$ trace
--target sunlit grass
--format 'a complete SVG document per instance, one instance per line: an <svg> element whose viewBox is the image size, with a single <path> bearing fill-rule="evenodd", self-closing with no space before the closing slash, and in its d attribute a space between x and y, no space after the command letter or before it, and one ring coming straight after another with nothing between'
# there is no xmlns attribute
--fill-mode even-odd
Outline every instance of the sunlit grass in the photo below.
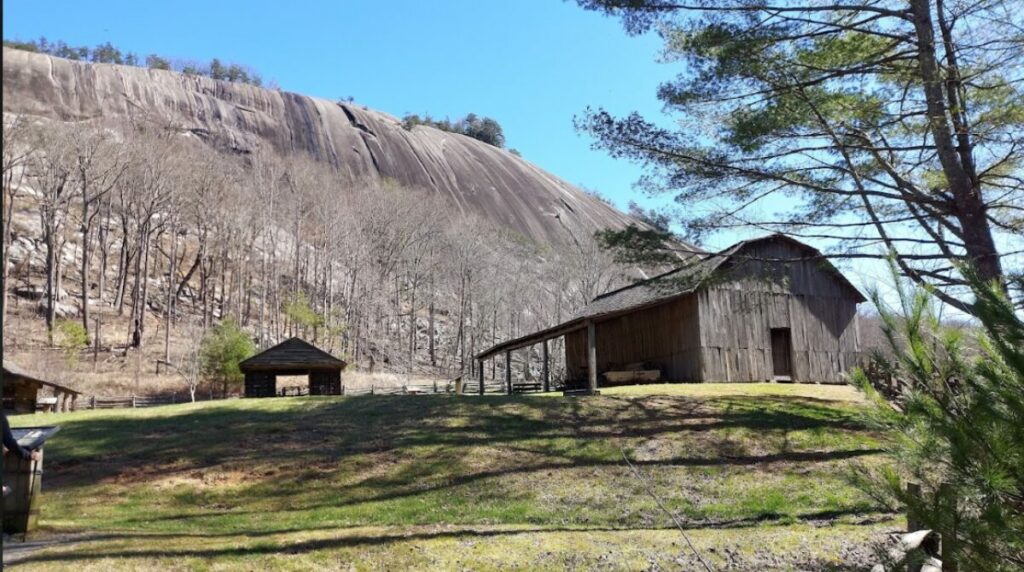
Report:
<svg viewBox="0 0 1024 572"><path fill-rule="evenodd" d="M15 425L58 422L63 429L47 447L43 524L49 533L104 532L119 537L97 545L60 547L36 556L38 566L55 566L67 557L88 565L111 564L97 553L125 555L117 566L132 568L187 560L243 568L278 557L288 538L377 526L391 536L419 529L504 530L509 527L531 531L489 536L486 542L500 544L529 537L552 556L538 566L563 567L577 551L585 563L598 556L550 541L567 538L535 531L573 530L585 546L600 532L624 555L620 542L648 542L654 553L663 532L674 525L622 460L626 453L670 510L694 528L745 529L755 538L792 525L805 532L805 522L851 523L891 519L848 483L846 475L850 462L875 462L880 437L861 424L858 394L846 387L769 384L649 385L609 389L591 398L408 396L289 398L226 401L136 410L90 411L59 415L16 418ZM452 555L407 553L408 544L396 539L389 551L375 544L379 567L421 566ZM300 561L314 567L330 554L355 556L348 544L302 549ZM221 538L237 537L246 551L217 551ZM448 546L457 536L430 537L431 546ZM204 556L185 551L188 538L195 547L210 549ZM163 552L130 557L146 547ZM476 542L474 533L466 532L463 542ZM170 538L153 546L153 535Z"/></svg>

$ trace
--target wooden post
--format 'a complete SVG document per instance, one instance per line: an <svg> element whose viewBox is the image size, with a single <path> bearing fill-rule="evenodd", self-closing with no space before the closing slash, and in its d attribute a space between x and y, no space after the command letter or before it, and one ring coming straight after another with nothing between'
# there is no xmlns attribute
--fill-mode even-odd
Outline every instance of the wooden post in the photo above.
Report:
<svg viewBox="0 0 1024 572"><path fill-rule="evenodd" d="M511 351L507 351L505 354L506 359L505 362L505 373L507 389L507 394L512 396L512 381L511 358Z"/></svg>
<svg viewBox="0 0 1024 572"><path fill-rule="evenodd" d="M550 381L549 358L549 351L548 340L546 339L542 342L543 370L543 392L550 392Z"/></svg>
<svg viewBox="0 0 1024 572"><path fill-rule="evenodd" d="M479 395L484 395L484 365L481 359L478 370L479 388Z"/></svg>
<svg viewBox="0 0 1024 572"><path fill-rule="evenodd" d="M957 540L956 538L958 525L957 504L957 500L955 492L949 483L941 483L939 490L939 497L943 508L952 518L953 525L948 534L942 536L940 550L943 572L958 572L959 569L954 559L953 555Z"/></svg>
<svg viewBox="0 0 1024 572"><path fill-rule="evenodd" d="M587 322L587 338L588 348L587 352L588 374L588 393L593 394L597 393L597 368L596 345L596 330L593 322Z"/></svg>
<svg viewBox="0 0 1024 572"><path fill-rule="evenodd" d="M98 354L99 347L100 343L100 321L98 317L95 317L94 320L95 326L94 330L93 357L93 371L95 372L97 368ZM100 295L102 298L102 291Z"/></svg>
<svg viewBox="0 0 1024 572"><path fill-rule="evenodd" d="M911 510L907 510L907 532L914 532L918 530L920 526L913 514ZM919 483L907 483L907 493L916 500L920 500L921 496L921 488Z"/></svg>
<svg viewBox="0 0 1024 572"><path fill-rule="evenodd" d="M133 393L131 396L131 400L132 408L135 408L136 406L136 395Z"/></svg>

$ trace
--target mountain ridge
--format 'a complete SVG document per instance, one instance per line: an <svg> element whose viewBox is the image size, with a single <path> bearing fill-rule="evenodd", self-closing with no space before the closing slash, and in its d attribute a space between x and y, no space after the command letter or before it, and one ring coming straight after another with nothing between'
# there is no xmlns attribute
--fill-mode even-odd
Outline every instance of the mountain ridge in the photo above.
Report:
<svg viewBox="0 0 1024 572"><path fill-rule="evenodd" d="M353 104L175 72L120 65L81 62L5 47L3 51L3 112L64 121L89 121L114 122L145 116L191 132L203 139L246 154L269 149L281 154L304 153L334 166L353 187L361 182L393 180L403 187L429 189L445 197L459 212L476 214L520 233L539 243L568 243L607 228L619 229L639 222L597 198L512 153L462 135L422 125L406 130L395 116Z"/></svg>

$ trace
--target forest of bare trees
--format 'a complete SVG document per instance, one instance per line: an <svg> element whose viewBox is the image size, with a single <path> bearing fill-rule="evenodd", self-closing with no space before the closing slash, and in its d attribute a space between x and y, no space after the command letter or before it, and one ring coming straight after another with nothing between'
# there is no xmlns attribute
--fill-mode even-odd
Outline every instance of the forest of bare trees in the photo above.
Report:
<svg viewBox="0 0 1024 572"><path fill-rule="evenodd" d="M595 295L623 280L622 273L589 236L570 237L566 245L541 245L486 221L457 213L430 191L403 188L390 181L366 182L353 189L329 167L305 157L282 157L270 152L244 156L214 150L217 146L170 127L140 123L112 128L83 123L37 123L5 114L3 135L4 249L4 308L12 283L36 282L44 289L40 307L52 345L55 320L63 310L90 335L96 328L90 313L100 307L114 312L127 326L122 340L103 339L104 345L130 348L155 342L145 331L161 331L164 361L180 360L172 351L171 332L186 332L190 338L224 320L235 320L262 349L293 335L302 336L362 369L453 377L476 368L471 355L492 343L567 318ZM44 253L40 269L7 260L17 233L29 233ZM18 212L38 218L31 231L14 223Z"/></svg>

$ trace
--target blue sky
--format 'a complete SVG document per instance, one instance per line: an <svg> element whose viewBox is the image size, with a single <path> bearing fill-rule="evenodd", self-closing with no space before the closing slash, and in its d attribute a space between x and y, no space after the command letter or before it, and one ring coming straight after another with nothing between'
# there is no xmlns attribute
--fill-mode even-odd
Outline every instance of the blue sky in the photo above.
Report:
<svg viewBox="0 0 1024 572"><path fill-rule="evenodd" d="M123 50L205 61L214 57L251 66L286 90L332 99L353 96L358 103L399 116L409 112L456 118L470 111L495 118L503 125L509 146L518 149L527 159L571 182L603 193L622 209L638 194L631 189L640 172L639 167L590 149L590 138L573 130L573 118L591 104L620 114L635 110L656 117L662 108L655 95L658 84L678 73L678 65L655 63L662 43L656 36L628 37L617 20L582 10L575 3L556 0L321 1L299 2L105 2L4 0L3 36L8 39L46 38L89 47L108 40Z"/></svg>

